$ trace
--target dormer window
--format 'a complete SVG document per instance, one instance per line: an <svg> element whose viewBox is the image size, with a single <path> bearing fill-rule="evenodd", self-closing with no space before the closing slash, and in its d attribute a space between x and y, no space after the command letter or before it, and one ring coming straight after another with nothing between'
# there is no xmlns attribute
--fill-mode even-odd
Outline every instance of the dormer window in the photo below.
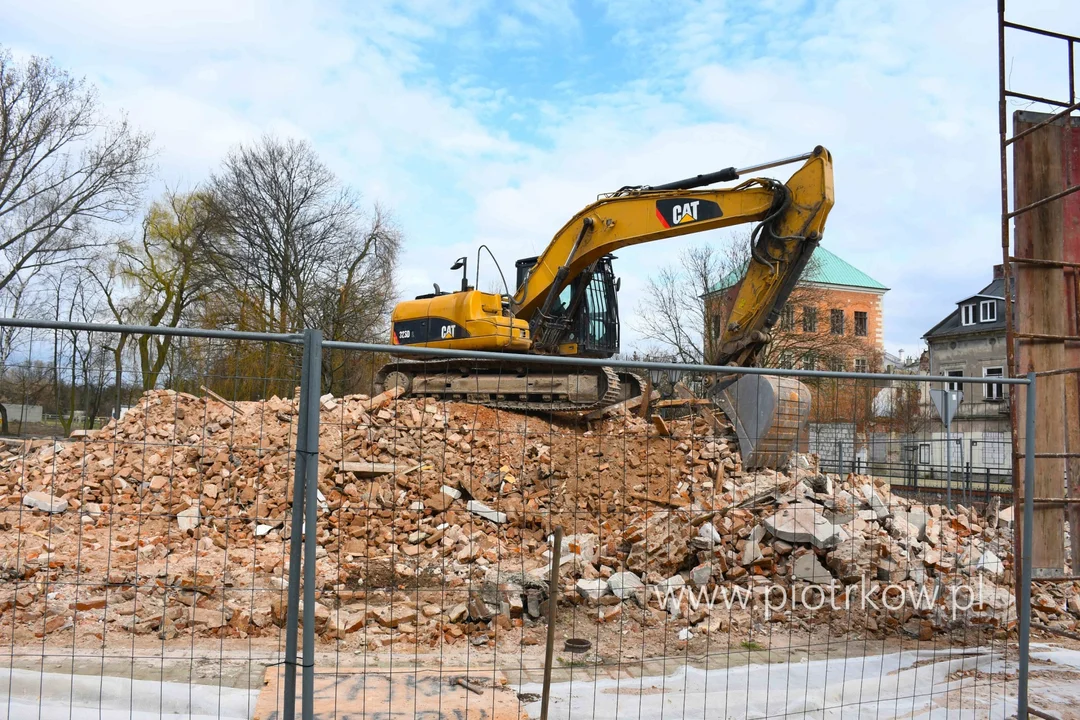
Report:
<svg viewBox="0 0 1080 720"><path fill-rule="evenodd" d="M991 322L996 321L997 317L996 311L997 309L997 305L995 300L984 300L980 302L980 322Z"/></svg>
<svg viewBox="0 0 1080 720"><path fill-rule="evenodd" d="M966 304L961 306L961 318L963 326L968 326L976 323L975 316L976 308L975 304Z"/></svg>

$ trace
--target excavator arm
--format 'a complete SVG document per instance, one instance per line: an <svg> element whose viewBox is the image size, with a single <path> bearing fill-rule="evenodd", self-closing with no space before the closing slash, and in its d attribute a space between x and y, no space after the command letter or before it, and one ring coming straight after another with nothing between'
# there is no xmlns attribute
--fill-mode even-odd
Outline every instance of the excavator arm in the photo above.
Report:
<svg viewBox="0 0 1080 720"><path fill-rule="evenodd" d="M620 248L744 223L759 222L752 235L751 260L730 310L728 321L719 340L719 354L710 361L726 364L751 365L768 339L768 331L776 322L780 308L785 303L820 238L833 201L832 161L829 152L820 146L807 156L803 165L783 184L771 179L752 178L730 189L694 189L719 180L739 179L734 169L655 187L624 188L585 207L560 229L526 276L511 301L512 314L529 322L531 335L538 351L551 351L558 343L569 312L553 313L558 296L568 283L595 267L597 261Z"/></svg>

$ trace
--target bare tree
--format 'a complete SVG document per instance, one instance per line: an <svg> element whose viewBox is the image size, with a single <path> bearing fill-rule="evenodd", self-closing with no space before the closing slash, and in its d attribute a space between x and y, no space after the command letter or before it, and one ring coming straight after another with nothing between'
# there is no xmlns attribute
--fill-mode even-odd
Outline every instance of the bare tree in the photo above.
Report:
<svg viewBox="0 0 1080 720"><path fill-rule="evenodd" d="M345 250L347 254L325 283L321 283L313 289L313 314L308 318L312 326L322 328L331 339L358 342L384 339L388 331L388 311L396 296L394 273L401 234L380 207L376 206L359 243ZM353 388L370 386L371 361L365 362L354 352L329 349L323 355L323 382L328 391L338 390L340 381L351 380Z"/></svg>
<svg viewBox="0 0 1080 720"><path fill-rule="evenodd" d="M401 238L386 210L377 206L369 213L362 208L358 194L341 183L306 142L267 136L251 146L241 146L230 153L209 184L214 211L221 220L222 233L209 253L217 270L217 282L229 292L215 292L213 303L203 303L202 322L260 331L295 332L307 327L322 327L328 339L370 341L385 338L387 318L396 294L393 279ZM323 376L329 387L353 373L345 353L324 353ZM245 359L234 352L229 361L237 367L247 367L246 377L275 372L264 355L254 354ZM258 387L242 388L234 383L235 392L259 392Z"/></svg>
<svg viewBox="0 0 1080 720"><path fill-rule="evenodd" d="M77 80L47 59L35 57L17 64L9 51L0 48L0 289L4 288L21 274L66 261L94 238L86 226L99 221L119 221L129 216L148 172L149 136L132 130L125 119L110 122L101 117L95 90L83 80Z"/></svg>
<svg viewBox="0 0 1080 720"><path fill-rule="evenodd" d="M83 332L76 330L58 330L53 333L52 366L53 397L59 421L65 435L70 433L77 409L79 369L86 367L90 350L89 343L83 342ZM79 267L71 266L63 268L49 279L51 286L53 319L57 321L77 322L86 320L85 312L89 305L87 276Z"/></svg>
<svg viewBox="0 0 1080 720"><path fill-rule="evenodd" d="M14 400L23 405L27 404L28 387L25 382L18 382L26 379L26 375L15 370L9 366L14 353L24 345L27 334L22 327L6 326L0 329L0 400ZM20 318L29 313L31 308L37 308L38 290L34 281L42 268L38 268L17 277L0 290L0 314L8 318ZM6 435L10 433L8 412L5 404L0 401L0 434Z"/></svg>
<svg viewBox="0 0 1080 720"><path fill-rule="evenodd" d="M662 268L648 283L644 299L639 306L639 332L656 346L652 352L664 353L682 362L715 364L732 290L745 273L749 260L749 235L734 235L722 246L698 245L684 251L676 264ZM866 356L871 367L877 362L877 353L864 339L850 333L834 334L829 326L826 290L802 281L794 289L758 361L763 367L800 366L821 369L838 366L854 355ZM814 261L812 257L804 274L812 273Z"/></svg>
<svg viewBox="0 0 1080 720"><path fill-rule="evenodd" d="M376 211L375 223L366 223L357 194L338 180L306 141L265 137L251 146L242 146L231 152L211 181L212 196L228 236L214 253L222 278L242 301L246 326L281 332L293 332L310 324L320 314L319 289L338 288L342 282L353 282L370 273L380 274L386 263L397 257L398 233L388 231L383 212Z"/></svg>
<svg viewBox="0 0 1080 720"><path fill-rule="evenodd" d="M710 245L696 245L688 248L681 254L678 263L661 268L656 276L649 278L644 301L638 306L639 320L638 330L643 336L659 345L659 350L654 348L649 354L664 353L681 362L701 363L712 356L714 339L719 336L712 326L716 320L708 298L722 280L739 270L739 259L732 245L719 249Z"/></svg>

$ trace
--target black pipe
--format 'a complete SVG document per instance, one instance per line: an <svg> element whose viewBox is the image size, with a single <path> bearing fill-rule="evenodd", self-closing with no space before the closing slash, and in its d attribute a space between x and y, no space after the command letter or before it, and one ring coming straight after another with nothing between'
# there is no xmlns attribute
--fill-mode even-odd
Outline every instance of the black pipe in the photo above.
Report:
<svg viewBox="0 0 1080 720"><path fill-rule="evenodd" d="M726 182L739 179L739 175L734 167L730 167L725 169L711 173L698 175L693 177L660 185L651 186L651 190L682 190L705 186L720 182Z"/></svg>
<svg viewBox="0 0 1080 720"><path fill-rule="evenodd" d="M537 327L538 322L542 322L548 318L551 310L567 279L569 271L569 266L588 231L593 227L594 222L591 217L585 217L582 222L582 226L576 239L563 265L559 267L543 304L534 318L530 328L534 336L538 334Z"/></svg>

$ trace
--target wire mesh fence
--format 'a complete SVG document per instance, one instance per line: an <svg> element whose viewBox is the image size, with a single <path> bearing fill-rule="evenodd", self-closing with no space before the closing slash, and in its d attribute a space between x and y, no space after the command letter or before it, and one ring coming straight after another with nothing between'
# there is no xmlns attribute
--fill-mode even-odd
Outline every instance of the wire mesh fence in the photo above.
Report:
<svg viewBox="0 0 1080 720"><path fill-rule="evenodd" d="M0 676L6 697L0 707L2 717L251 717L264 677L260 665L282 661L285 634L279 621L287 595L282 573L288 562L288 515L296 432L294 393L300 372L297 349L285 343L215 338L136 336L76 329L46 330L27 328L14 335L0 373L3 397L25 406L44 406L55 425L9 427L0 461L3 507L0 641L9 666ZM139 362L143 342L157 344L150 363Z"/></svg>
<svg viewBox="0 0 1080 720"><path fill-rule="evenodd" d="M957 441L937 414L931 392L946 387L928 378L788 372L774 383L744 372L692 368L700 384L651 401L650 382L665 367L608 366L621 392L549 360L464 354L401 358L402 348L322 342L318 336L174 337L152 383L138 353L116 352L120 333L26 328L23 348L10 353L0 375L4 398L82 421L55 433L10 438L0 458L4 573L0 578L0 640L8 646L7 717L99 717L389 718L1006 717L1017 703L1017 568L1009 470L994 474L995 492L964 491L972 434L913 490L891 466L919 466L919 447ZM1071 622L1072 607L1042 604L1049 622ZM82 356L104 358L102 377L79 369ZM95 393L119 417L93 422ZM31 392L31 371L41 365L47 392ZM64 332L80 350L54 351ZM1000 427L965 428L991 438ZM129 351L142 335L127 331Z"/></svg>

